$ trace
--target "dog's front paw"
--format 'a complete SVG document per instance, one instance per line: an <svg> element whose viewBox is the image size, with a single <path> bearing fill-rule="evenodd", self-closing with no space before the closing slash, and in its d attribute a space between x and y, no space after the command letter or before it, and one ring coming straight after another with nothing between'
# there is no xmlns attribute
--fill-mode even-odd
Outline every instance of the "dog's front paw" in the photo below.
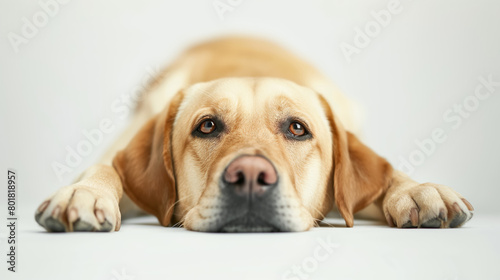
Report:
<svg viewBox="0 0 500 280"><path fill-rule="evenodd" d="M458 193L446 186L430 183L426 183L415 186L406 188L390 190L384 199L383 204L383 208L384 214L390 226L396 226L400 228L452 228L459 227L472 218L474 209L470 203Z"/></svg>
<svg viewBox="0 0 500 280"><path fill-rule="evenodd" d="M48 231L53 232L92 231L108 232L115 230L119 230L121 218L117 199L105 191L76 184L62 188L56 192L53 196L42 203L36 212L35 218L38 223Z"/></svg>

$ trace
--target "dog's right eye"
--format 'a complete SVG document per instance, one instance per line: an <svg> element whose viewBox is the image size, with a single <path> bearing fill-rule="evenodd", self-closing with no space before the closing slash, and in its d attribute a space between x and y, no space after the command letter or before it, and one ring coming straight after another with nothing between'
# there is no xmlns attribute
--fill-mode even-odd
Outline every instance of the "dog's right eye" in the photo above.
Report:
<svg viewBox="0 0 500 280"><path fill-rule="evenodd" d="M216 128L215 122L210 119L202 122L198 128L199 131L205 134L209 134L213 132Z"/></svg>
<svg viewBox="0 0 500 280"><path fill-rule="evenodd" d="M218 137L224 130L224 124L218 118L214 117L215 118L205 118L199 122L195 129L191 132L192 136L200 138L211 138Z"/></svg>

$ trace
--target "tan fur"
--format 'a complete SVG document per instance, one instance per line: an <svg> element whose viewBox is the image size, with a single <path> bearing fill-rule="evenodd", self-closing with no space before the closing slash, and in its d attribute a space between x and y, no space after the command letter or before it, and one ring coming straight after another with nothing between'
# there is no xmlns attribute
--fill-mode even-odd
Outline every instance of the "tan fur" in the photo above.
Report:
<svg viewBox="0 0 500 280"><path fill-rule="evenodd" d="M303 231L313 226L327 214L335 204L349 227L353 226L353 214L374 203L383 211L388 223L399 227L414 226L426 226L441 221L440 227L459 226L472 217L470 204L450 188L429 183L420 185L398 171L394 171L389 163L362 143L355 134L359 131L353 103L346 98L323 76L311 66L275 44L258 39L231 37L204 43L189 49L160 76L147 94L128 130L106 154L101 163L109 164L114 154L113 167L98 165L85 173L82 180L61 190L41 205L36 215L37 221L49 230L57 230L53 220L59 221L67 232L74 230L73 224L78 219L90 224L92 230L105 230L101 212L116 231L119 227L120 213L117 207L123 191L142 209L156 216L162 225L181 224L189 230L212 231L220 227L221 221L215 217L221 213L219 179L226 166L240 155L258 155L269 159L274 165L280 177L279 199L276 203L281 207L275 219L283 231ZM227 130L220 138L207 140L194 137L190 134L205 115L221 116ZM285 138L278 127L289 116L301 119L313 136L308 141L295 141ZM94 207L84 201L100 201Z"/></svg>

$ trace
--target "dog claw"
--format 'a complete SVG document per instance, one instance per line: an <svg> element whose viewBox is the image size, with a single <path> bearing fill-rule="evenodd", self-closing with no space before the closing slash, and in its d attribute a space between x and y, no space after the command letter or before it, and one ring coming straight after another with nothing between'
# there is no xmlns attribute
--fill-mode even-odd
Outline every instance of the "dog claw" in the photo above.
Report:
<svg viewBox="0 0 500 280"><path fill-rule="evenodd" d="M79 216L78 217L78 212L75 208L71 208L68 212L68 221L71 225L72 224L76 221L78 220Z"/></svg>
<svg viewBox="0 0 500 280"><path fill-rule="evenodd" d="M95 211L95 215L99 223L102 224L105 222L105 217L103 211L99 209L98 209L96 210Z"/></svg>
<svg viewBox="0 0 500 280"><path fill-rule="evenodd" d="M469 201L468 201L464 198L462 198L462 200L467 207L469 211L474 211L474 208Z"/></svg>
<svg viewBox="0 0 500 280"><path fill-rule="evenodd" d="M43 202L39 207L37 210L37 213L41 213L45 211L48 206L50 202L48 199L47 201Z"/></svg>
<svg viewBox="0 0 500 280"><path fill-rule="evenodd" d="M416 208L412 208L410 212L410 218L411 224L413 227L417 227L418 225L419 220L419 216L418 209Z"/></svg>

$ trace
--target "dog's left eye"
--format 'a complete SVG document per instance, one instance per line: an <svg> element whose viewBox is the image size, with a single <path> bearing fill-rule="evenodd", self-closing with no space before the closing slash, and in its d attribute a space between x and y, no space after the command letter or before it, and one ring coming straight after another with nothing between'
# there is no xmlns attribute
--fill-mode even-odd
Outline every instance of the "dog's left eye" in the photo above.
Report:
<svg viewBox="0 0 500 280"><path fill-rule="evenodd" d="M289 131L295 136L302 136L306 134L306 131L302 124L301 124L297 122L292 122L289 127Z"/></svg>
<svg viewBox="0 0 500 280"><path fill-rule="evenodd" d="M285 136L286 137L291 140L300 140L298 141L306 140L312 138L312 136L305 125L301 122L296 120L290 119L283 123L281 127L282 131L282 132Z"/></svg>

